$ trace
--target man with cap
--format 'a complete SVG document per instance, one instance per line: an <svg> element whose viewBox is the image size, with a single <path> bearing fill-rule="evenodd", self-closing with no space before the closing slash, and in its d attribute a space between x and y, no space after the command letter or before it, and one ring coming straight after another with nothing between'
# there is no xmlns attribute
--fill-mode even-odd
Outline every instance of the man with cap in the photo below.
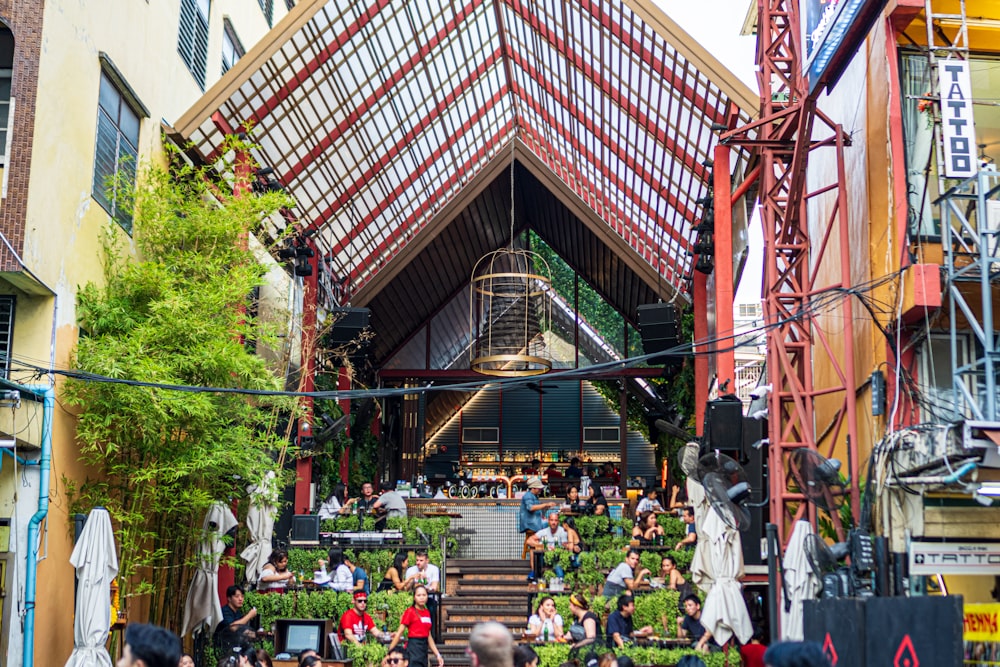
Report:
<svg viewBox="0 0 1000 667"><path fill-rule="evenodd" d="M521 558L525 558L530 547L529 539L545 526L545 510L558 506L556 502L541 502L535 493L544 486L539 476L530 476L527 482L527 489L521 497L518 519L518 530L525 535L525 540Z"/></svg>
<svg viewBox="0 0 1000 667"><path fill-rule="evenodd" d="M338 625L342 641L349 641L359 644L364 642L369 632L377 639L385 641L390 638L391 634L380 631L367 611L367 594L363 591L358 591L353 594L354 606L343 614Z"/></svg>

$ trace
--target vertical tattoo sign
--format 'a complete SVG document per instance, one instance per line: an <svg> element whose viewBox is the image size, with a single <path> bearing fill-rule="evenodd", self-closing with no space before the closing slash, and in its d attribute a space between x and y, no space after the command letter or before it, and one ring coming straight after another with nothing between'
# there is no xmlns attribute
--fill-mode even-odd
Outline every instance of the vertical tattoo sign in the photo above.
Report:
<svg viewBox="0 0 1000 667"><path fill-rule="evenodd" d="M944 152L944 168L945 176L951 178L964 178L974 175L976 171L976 147L973 114L971 84L967 60L941 60L938 65L938 70Z"/></svg>

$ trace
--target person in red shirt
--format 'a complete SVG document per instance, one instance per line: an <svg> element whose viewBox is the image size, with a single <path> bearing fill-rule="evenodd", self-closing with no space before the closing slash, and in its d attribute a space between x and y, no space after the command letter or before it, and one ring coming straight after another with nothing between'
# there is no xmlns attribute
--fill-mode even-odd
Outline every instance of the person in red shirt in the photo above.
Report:
<svg viewBox="0 0 1000 667"><path fill-rule="evenodd" d="M400 624L391 641L388 648L390 652L401 640L405 629L409 638L406 645L406 651L409 667L427 667L428 647L435 654L438 667L444 667L443 657L437 648L431 633L432 627L432 620L430 612L427 608L428 592L426 586L419 585L414 588L414 604L405 610L401 618Z"/></svg>
<svg viewBox="0 0 1000 667"><path fill-rule="evenodd" d="M750 643L744 645L740 647L740 654L743 667L765 667L763 657L767 647L762 644L764 633L761 627L755 625L754 630Z"/></svg>
<svg viewBox="0 0 1000 667"><path fill-rule="evenodd" d="M387 640L390 635L382 632L377 628L373 620L367 612L367 596L363 591L359 591L354 594L354 607L348 610L342 615L338 627L342 641L349 641L359 644L364 642L368 633L381 640Z"/></svg>

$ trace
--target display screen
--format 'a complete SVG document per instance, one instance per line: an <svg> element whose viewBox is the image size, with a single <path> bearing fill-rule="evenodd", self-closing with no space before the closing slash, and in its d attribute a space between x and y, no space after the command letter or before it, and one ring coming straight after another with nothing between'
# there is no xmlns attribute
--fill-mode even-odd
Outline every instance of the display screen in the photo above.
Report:
<svg viewBox="0 0 1000 667"><path fill-rule="evenodd" d="M285 646L284 650L289 653L296 654L308 649L320 652L321 648L322 621L318 622L308 623L297 625L288 625L285 637Z"/></svg>

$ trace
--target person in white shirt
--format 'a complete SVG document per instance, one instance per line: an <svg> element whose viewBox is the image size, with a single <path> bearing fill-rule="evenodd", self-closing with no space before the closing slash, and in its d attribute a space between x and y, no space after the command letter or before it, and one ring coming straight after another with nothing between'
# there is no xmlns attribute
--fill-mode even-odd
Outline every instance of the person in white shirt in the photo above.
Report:
<svg viewBox="0 0 1000 667"><path fill-rule="evenodd" d="M635 587L649 571L643 567L638 570L640 557L638 552L634 550L629 550L623 563L619 564L607 577L603 592L604 596L609 598L618 596L626 591L632 591Z"/></svg>
<svg viewBox="0 0 1000 667"><path fill-rule="evenodd" d="M317 512L321 520L332 519L345 514L349 513L350 500L347 497L347 486L342 483L338 483L334 488L331 494L321 505Z"/></svg>
<svg viewBox="0 0 1000 667"><path fill-rule="evenodd" d="M644 512L650 511L653 512L663 512L662 506L658 499L658 489L651 487L646 490L644 497L640 499L636 507L635 514L637 518Z"/></svg>
<svg viewBox="0 0 1000 667"><path fill-rule="evenodd" d="M437 592L440 588L440 571L438 567L430 563L426 551L418 551L416 555L415 565L410 567L406 570L404 578L409 579L415 576L415 581L417 585L424 585L432 592Z"/></svg>
<svg viewBox="0 0 1000 667"><path fill-rule="evenodd" d="M352 572L344 562L342 549L338 547L332 547L328 552L329 564L331 572L329 576L331 577L326 586L334 590L343 592L352 591L354 588L354 580Z"/></svg>
<svg viewBox="0 0 1000 667"><path fill-rule="evenodd" d="M557 548L565 548L569 538L567 532L559 523L559 516L558 512L552 511L547 516L548 525L528 538L529 546L535 549L555 550Z"/></svg>

